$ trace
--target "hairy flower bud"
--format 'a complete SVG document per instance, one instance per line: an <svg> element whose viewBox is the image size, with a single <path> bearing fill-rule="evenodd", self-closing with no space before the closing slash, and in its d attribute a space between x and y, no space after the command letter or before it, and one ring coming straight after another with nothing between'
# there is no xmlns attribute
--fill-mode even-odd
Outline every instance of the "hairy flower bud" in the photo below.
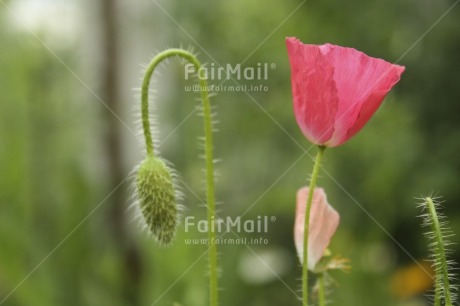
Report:
<svg viewBox="0 0 460 306"><path fill-rule="evenodd" d="M177 219L178 209L176 203L176 195L171 171L162 159L152 156L148 156L140 165L138 169L136 181L137 193L141 212L144 220L148 228L160 244L168 244L173 240L177 225Z"/></svg>

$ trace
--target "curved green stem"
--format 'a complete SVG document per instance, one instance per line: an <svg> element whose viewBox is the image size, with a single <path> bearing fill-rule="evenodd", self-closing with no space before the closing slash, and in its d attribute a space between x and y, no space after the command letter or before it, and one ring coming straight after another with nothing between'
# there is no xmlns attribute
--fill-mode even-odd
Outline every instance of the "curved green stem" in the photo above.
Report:
<svg viewBox="0 0 460 306"><path fill-rule="evenodd" d="M302 306L308 306L308 238L310 217L310 213L313 196L314 190L316 186L317 179L320 169L321 161L326 147L322 146L318 146L318 152L316 156L315 162L309 186L309 191L305 211L304 235L303 254L302 280L303 302Z"/></svg>
<svg viewBox="0 0 460 306"><path fill-rule="evenodd" d="M446 259L446 253L443 236L435 206L431 197L426 197L425 201L428 207L429 212L432 223L432 229L435 236L435 242L436 240L435 252L438 253L434 255L440 260L437 260L440 266L440 270L436 272L441 274L440 278L438 274L436 277L435 299L440 301L440 293L443 292L444 294L445 306L452 306L452 298L450 290L450 283L449 276L448 267ZM444 286L444 290L441 289L441 286Z"/></svg>
<svg viewBox="0 0 460 306"><path fill-rule="evenodd" d="M318 275L318 292L319 302L319 306L325 306L325 285L324 274L323 272L319 274Z"/></svg>
<svg viewBox="0 0 460 306"><path fill-rule="evenodd" d="M216 236L213 225L215 218L214 172L213 155L213 142L212 127L211 110L207 88L207 83L205 78L199 78L204 122L205 146L207 193L207 207L208 229L209 262L210 276L209 280L210 286L210 306L218 306L218 286L217 263L217 250L215 242ZM147 154L153 156L154 154L154 149L150 127L148 103L148 93L150 80L153 73L158 64L167 58L176 56L181 57L193 64L197 72L201 70L201 64L197 58L189 52L181 49L168 49L156 55L149 64L146 70L142 86L141 101L142 124L144 133Z"/></svg>

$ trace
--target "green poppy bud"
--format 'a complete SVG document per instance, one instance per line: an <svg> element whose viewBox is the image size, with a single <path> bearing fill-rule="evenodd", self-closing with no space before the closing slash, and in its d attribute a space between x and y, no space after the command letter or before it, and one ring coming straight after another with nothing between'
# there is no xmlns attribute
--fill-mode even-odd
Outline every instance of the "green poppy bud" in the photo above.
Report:
<svg viewBox="0 0 460 306"><path fill-rule="evenodd" d="M174 186L173 177L171 170L162 159L152 156L148 156L140 165L138 169L136 181L137 193L141 213L146 225L159 243L164 245L168 244L173 240L177 226L177 222L178 208L176 204L176 194Z"/></svg>

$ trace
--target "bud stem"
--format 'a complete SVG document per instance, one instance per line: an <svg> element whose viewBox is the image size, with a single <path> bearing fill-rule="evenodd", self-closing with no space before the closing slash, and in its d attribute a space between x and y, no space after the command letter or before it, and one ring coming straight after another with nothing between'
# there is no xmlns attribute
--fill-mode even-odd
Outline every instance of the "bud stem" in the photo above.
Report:
<svg viewBox="0 0 460 306"><path fill-rule="evenodd" d="M199 78L203 110L205 142L206 174L207 180L207 206L208 228L208 247L210 275L209 279L210 291L209 296L210 302L210 306L218 306L218 287L217 264L217 248L215 243L216 233L212 229L214 228L213 223L215 219L214 171L213 156L213 138L212 131L211 110L207 88L206 78ZM154 149L150 127L148 103L148 93L150 80L153 73L158 64L167 58L177 56L184 58L195 66L196 71L200 71L201 64L197 58L190 52L180 49L173 48L161 52L155 56L147 67L142 85L141 100L142 123L145 140L147 155L154 156Z"/></svg>
<svg viewBox="0 0 460 306"><path fill-rule="evenodd" d="M302 280L303 302L302 306L308 306L308 238L310 217L310 213L314 191L316 185L317 179L320 169L321 161L325 151L326 147L322 146L318 146L318 153L317 153L313 170L311 177L309 188L309 192L306 205L305 212L304 234L303 253Z"/></svg>

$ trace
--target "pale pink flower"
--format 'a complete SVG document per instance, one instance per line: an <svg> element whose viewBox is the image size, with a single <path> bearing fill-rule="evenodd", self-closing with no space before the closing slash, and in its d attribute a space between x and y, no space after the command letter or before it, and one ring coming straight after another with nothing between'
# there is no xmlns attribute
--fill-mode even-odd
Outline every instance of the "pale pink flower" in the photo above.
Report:
<svg viewBox="0 0 460 306"><path fill-rule="evenodd" d="M339 224L340 218L338 213L332 208L327 201L326 194L322 188L315 188L312 201L310 214L308 250L308 269L313 270L318 262L322 257L330 242ZM303 260L304 223L305 221L305 210L309 188L307 187L303 187L297 191L296 219L295 217L294 236L295 245L301 264Z"/></svg>

